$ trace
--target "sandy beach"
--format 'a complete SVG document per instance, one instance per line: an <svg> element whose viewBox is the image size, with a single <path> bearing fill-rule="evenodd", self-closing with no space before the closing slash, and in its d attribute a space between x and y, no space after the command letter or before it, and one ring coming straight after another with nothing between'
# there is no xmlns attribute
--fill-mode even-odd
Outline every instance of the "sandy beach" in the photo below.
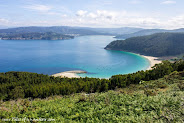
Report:
<svg viewBox="0 0 184 123"><path fill-rule="evenodd" d="M150 66L145 70L149 70L153 68L152 67L156 64L158 64L162 62L161 59L160 61L158 57L147 56L141 55L142 56L149 60L150 64Z"/></svg>
<svg viewBox="0 0 184 123"><path fill-rule="evenodd" d="M80 78L80 76L76 74L84 73L88 73L86 71L78 70L74 70L72 71L67 71L59 73L57 73L50 76L58 77L62 77L61 78L63 77L72 78ZM158 64L162 62L161 59L160 61L158 57L147 56L141 55L143 57L149 60L150 64L150 66L145 70L149 70L153 68L152 67L156 64Z"/></svg>
<svg viewBox="0 0 184 123"><path fill-rule="evenodd" d="M80 78L80 76L76 75L82 73L86 73L86 71L78 70L74 70L72 71L67 71L59 73L57 73L50 76L59 77L75 78Z"/></svg>

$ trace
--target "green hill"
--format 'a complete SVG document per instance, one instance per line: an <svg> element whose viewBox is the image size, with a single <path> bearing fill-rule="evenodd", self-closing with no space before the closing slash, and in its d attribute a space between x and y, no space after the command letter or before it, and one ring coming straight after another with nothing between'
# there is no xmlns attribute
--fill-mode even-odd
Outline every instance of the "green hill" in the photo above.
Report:
<svg viewBox="0 0 184 123"><path fill-rule="evenodd" d="M61 26L43 27L31 26L29 27L22 27L12 28L4 29L0 29L0 36L3 35L9 34L13 34L30 33L41 33L52 32L60 34L64 34L81 35L113 35L126 34L133 33L144 29L138 28L125 27L121 28L99 28L81 27L73 27L65 26Z"/></svg>
<svg viewBox="0 0 184 123"><path fill-rule="evenodd" d="M146 81L155 80L169 74L174 71L183 71L184 69L184 61L182 60L180 61L176 61L175 63L171 63L168 61L163 61L163 63L159 64L154 67L154 69L147 71L139 71L135 73L131 74L121 75L115 75L108 79L92 78L71 78L73 79L67 78L62 78L45 75L41 74L25 72L12 72L0 73L0 99L3 100L7 100L21 98L45 98L52 95L68 95L74 93L86 92L87 93L101 92L109 90L113 90L116 88L123 88L128 86L131 84L139 84L140 81Z"/></svg>
<svg viewBox="0 0 184 123"><path fill-rule="evenodd" d="M138 123L145 123L150 122L167 123L182 123L184 120L183 114L184 94L184 71L180 72L174 72L160 79L151 81L141 81L138 85L132 84L125 88L118 88L113 91L111 90L106 92L100 93L97 92L88 94L86 93L82 93L74 94L66 96L58 95L60 96L51 96L45 99L30 99L32 98L24 99L20 99L9 101L5 101L0 103L0 121L2 122L10 119L9 122L15 120L13 117L18 117L19 121L34 122L38 122L42 120L58 122L64 123L87 122L91 123L108 122L119 123L117 122Z"/></svg>
<svg viewBox="0 0 184 123"><path fill-rule="evenodd" d="M152 35L144 36L129 38L125 40L117 40L112 42L105 47L105 49L115 50L119 50L124 51L137 53L145 55L160 57L163 56L172 56L179 55L184 53L184 33L158 33Z"/></svg>
<svg viewBox="0 0 184 123"><path fill-rule="evenodd" d="M0 29L0 35L3 34L13 34L28 33L42 33L51 32L61 34L67 34L82 35L93 35L102 34L88 29L81 29L72 27L64 26L58 26L46 27L42 27L32 26L30 27L22 27L12 28L4 29Z"/></svg>
<svg viewBox="0 0 184 123"><path fill-rule="evenodd" d="M164 32L176 33L181 32L179 33L183 32L182 33L184 32L184 28L180 28L180 29L171 30L157 29L146 29L138 31L133 33L125 34L118 35L114 38L124 39L131 38L131 37L144 36L153 34L158 33L166 33Z"/></svg>
<svg viewBox="0 0 184 123"><path fill-rule="evenodd" d="M71 39L75 37L73 36L66 35L50 32L46 32L48 33L27 33L11 34L6 34L6 35L1 37L2 40L56 40Z"/></svg>

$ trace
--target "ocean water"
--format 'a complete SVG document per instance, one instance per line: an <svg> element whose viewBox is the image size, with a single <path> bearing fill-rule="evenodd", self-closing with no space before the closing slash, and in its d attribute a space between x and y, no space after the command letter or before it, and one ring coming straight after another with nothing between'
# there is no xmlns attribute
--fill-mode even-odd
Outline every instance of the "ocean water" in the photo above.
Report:
<svg viewBox="0 0 184 123"><path fill-rule="evenodd" d="M79 76L84 77L86 76L89 77L109 78L113 75L132 73L141 70L145 70L149 65L149 61L143 57L138 55L126 52L105 50L104 47L109 43L114 40L113 36L99 36L93 35L95 36L83 36L77 37L73 39L67 40L58 40L54 41L50 40L0 40L0 72L17 71L22 71L33 72L51 75L60 72L72 70L83 70L88 72L85 74L79 74Z"/></svg>

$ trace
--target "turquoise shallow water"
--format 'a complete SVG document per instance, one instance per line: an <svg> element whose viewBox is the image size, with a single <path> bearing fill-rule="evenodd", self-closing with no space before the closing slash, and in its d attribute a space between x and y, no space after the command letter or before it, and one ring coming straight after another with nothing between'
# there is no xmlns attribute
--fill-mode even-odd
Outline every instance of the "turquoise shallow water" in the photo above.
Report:
<svg viewBox="0 0 184 123"><path fill-rule="evenodd" d="M117 74L124 74L131 73L148 68L149 64L148 60L138 55L126 52L118 51L113 51L105 50L104 47L109 43L115 39L111 36L83 36L79 37L74 38L76 39L64 40L51 41L49 40L0 40L0 72L15 71L24 71L48 74L50 75L56 73L71 70L83 70L89 72L86 74L78 74L82 77L89 76L87 77L92 77L107 78Z"/></svg>

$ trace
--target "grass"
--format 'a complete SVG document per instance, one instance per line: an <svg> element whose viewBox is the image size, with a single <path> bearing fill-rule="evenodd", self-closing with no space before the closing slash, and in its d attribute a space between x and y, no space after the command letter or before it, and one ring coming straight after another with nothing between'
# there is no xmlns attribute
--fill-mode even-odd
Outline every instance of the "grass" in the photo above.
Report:
<svg viewBox="0 0 184 123"><path fill-rule="evenodd" d="M83 93L74 94L67 96L52 96L48 98L44 99L33 99L35 100L27 99L21 99L2 102L1 100L0 107L0 118L2 123L5 120L11 119L14 117L31 119L35 118L34 122L41 122L35 120L50 120L57 123L60 122L72 123L75 122L87 122L91 123L104 122L110 122L114 123L123 122L134 123L141 122L139 123L166 122L184 122L184 94L183 89L184 77L177 73L174 73L161 79L147 82L143 81L138 85L131 85L126 88L121 88L102 93L93 93L89 94ZM16 119L19 120L24 120L22 119Z"/></svg>

